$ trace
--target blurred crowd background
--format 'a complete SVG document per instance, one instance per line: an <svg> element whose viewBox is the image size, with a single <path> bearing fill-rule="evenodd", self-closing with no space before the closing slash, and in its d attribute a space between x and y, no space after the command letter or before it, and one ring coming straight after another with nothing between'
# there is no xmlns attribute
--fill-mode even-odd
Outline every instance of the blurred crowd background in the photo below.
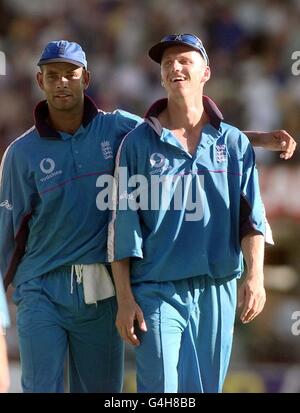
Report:
<svg viewBox="0 0 300 413"><path fill-rule="evenodd" d="M118 107L142 115L153 101L165 95L160 83L160 68L147 57L148 48L167 33L195 33L202 39L210 57L212 76L204 91L217 102L226 120L244 130L268 130L284 128L299 142L300 128L300 77L292 73L293 51L300 51L300 0L76 0L0 0L0 50L6 55L6 75L0 76L0 158L9 143L33 124L32 113L37 101L43 97L36 84L37 61L46 43L51 40L67 39L79 42L87 53L89 69L92 73L92 81L88 93L103 110L109 111ZM293 158L287 162L280 160L278 153L256 150L264 201L275 239L275 246L266 248L266 281L268 300L264 313L250 325L242 326L237 319L233 355L225 391L244 392L300 392L300 325L296 324L300 317L300 163L300 143ZM134 367L132 350L127 348L125 391L134 391ZM14 325L7 333L11 362L18 361L18 345ZM14 324L15 308L10 303L11 314Z"/></svg>

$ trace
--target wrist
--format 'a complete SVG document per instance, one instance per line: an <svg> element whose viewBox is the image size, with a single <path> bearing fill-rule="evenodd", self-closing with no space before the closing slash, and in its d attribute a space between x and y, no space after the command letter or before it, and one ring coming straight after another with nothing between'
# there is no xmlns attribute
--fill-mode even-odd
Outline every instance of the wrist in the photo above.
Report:
<svg viewBox="0 0 300 413"><path fill-rule="evenodd" d="M264 273L262 269L249 269L251 270L247 270L247 273L246 278L251 279L255 278L255 279L259 280L264 281Z"/></svg>
<svg viewBox="0 0 300 413"><path fill-rule="evenodd" d="M130 301L134 300L134 297L132 293L131 288L126 289L122 288L121 290L116 289L116 294L117 302L120 304L124 304L129 302Z"/></svg>

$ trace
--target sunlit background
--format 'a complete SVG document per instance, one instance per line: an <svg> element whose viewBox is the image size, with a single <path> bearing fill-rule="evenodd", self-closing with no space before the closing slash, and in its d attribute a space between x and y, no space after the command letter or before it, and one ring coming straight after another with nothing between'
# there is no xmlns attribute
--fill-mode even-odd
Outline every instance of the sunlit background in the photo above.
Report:
<svg viewBox="0 0 300 413"><path fill-rule="evenodd" d="M51 40L67 39L79 42L86 51L93 80L88 93L102 109L109 111L118 107L142 115L153 101L165 95L160 83L159 67L147 57L147 50L165 34L192 32L202 38L210 57L212 76L204 91L217 102L226 120L242 129L265 130L284 128L298 141L300 133L300 76L292 73L292 53L300 50L300 0L294 0L219 0L51 0L0 0L0 52L5 58L5 76L0 70L0 158L9 143L33 124L32 112L41 95L35 81L36 63L45 44ZM300 392L300 162L299 148L292 160L285 162L275 153L258 150L257 154L263 198L274 235L276 246L267 248L265 269L267 293L267 303L263 314L249 325L241 325L237 317L231 366L225 386L225 392ZM15 329L15 307L10 301L10 311L13 325L7 333L12 379L11 393L20 391L17 335ZM125 392L135 392L134 353L129 347L126 354Z"/></svg>

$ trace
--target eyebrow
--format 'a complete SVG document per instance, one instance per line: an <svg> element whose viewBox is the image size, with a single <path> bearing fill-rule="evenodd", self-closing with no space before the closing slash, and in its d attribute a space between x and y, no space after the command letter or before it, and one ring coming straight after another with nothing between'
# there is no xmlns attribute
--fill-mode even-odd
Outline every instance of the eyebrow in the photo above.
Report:
<svg viewBox="0 0 300 413"><path fill-rule="evenodd" d="M51 69L48 70L46 74L57 74L64 73L69 74L73 73L78 69L76 68L77 69L72 69L65 71L62 72Z"/></svg>
<svg viewBox="0 0 300 413"><path fill-rule="evenodd" d="M193 58L191 56L187 56L179 54L180 55L176 55L176 59L184 59L188 60L193 61ZM168 56L162 59L162 63L165 62L167 62L174 59L174 56L170 55L168 55Z"/></svg>

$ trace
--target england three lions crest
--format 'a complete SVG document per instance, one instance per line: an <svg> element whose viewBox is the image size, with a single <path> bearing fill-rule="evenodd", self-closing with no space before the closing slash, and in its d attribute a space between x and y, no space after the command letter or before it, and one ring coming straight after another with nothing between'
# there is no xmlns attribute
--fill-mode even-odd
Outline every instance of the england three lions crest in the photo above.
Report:
<svg viewBox="0 0 300 413"><path fill-rule="evenodd" d="M216 145L216 159L218 163L226 162L227 160L227 149L225 144L220 144L222 145Z"/></svg>
<svg viewBox="0 0 300 413"><path fill-rule="evenodd" d="M104 140L106 141L101 142L101 146L102 152L104 159L113 159L113 153L111 145L109 141L108 140Z"/></svg>

